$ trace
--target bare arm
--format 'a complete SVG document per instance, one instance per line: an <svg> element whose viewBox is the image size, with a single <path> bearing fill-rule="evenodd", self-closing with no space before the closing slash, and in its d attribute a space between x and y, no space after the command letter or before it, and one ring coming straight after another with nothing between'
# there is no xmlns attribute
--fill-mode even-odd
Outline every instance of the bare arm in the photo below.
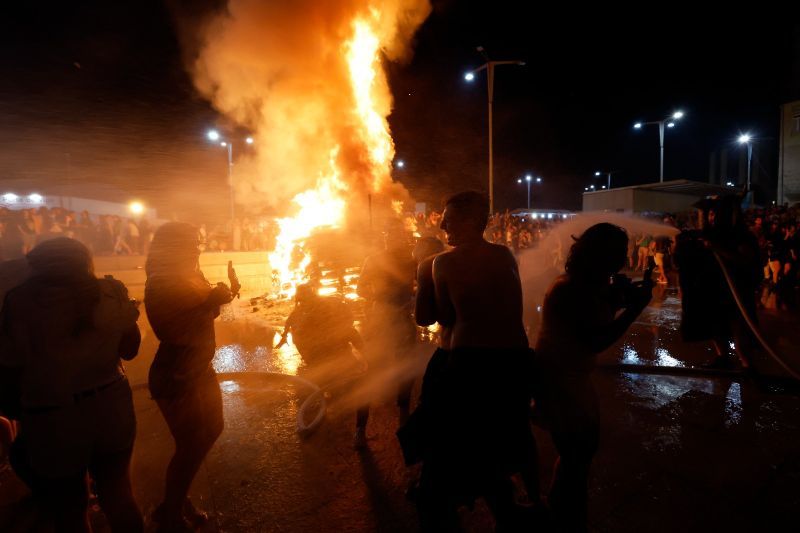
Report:
<svg viewBox="0 0 800 533"><path fill-rule="evenodd" d="M652 282L643 284L638 293L638 298L616 318L608 322L606 311L600 305L588 305L584 294L578 293L575 288L562 285L555 287L548 296L545 305L545 313L551 314L553 320L559 323L558 331L563 335L569 335L586 346L591 353L599 353L613 345L625 332L636 319L651 298Z"/></svg>
<svg viewBox="0 0 800 533"><path fill-rule="evenodd" d="M297 311L296 307L290 314L286 321L279 343L274 347L276 349L280 348L287 343L289 333L290 333L294 323Z"/></svg>
<svg viewBox="0 0 800 533"><path fill-rule="evenodd" d="M349 341L354 348L360 352L363 352L364 348L364 342L362 337L359 333L355 328L351 328L349 335Z"/></svg>
<svg viewBox="0 0 800 533"><path fill-rule="evenodd" d="M437 321L437 314L435 288L432 270L434 257L423 260L420 264L417 270L417 290L415 300L415 308L414 312L416 323L420 326L429 326Z"/></svg>
<svg viewBox="0 0 800 533"><path fill-rule="evenodd" d="M447 254L442 254L434 258L432 271L435 291L436 318L440 325L447 327L454 326L456 319L455 307L450 296L447 279L447 271L449 267Z"/></svg>
<svg viewBox="0 0 800 533"><path fill-rule="evenodd" d="M587 337L587 344L593 353L599 353L605 350L611 346L620 338L621 338L630 326L636 319L643 309L630 307L625 310L607 326L596 328L590 328Z"/></svg>

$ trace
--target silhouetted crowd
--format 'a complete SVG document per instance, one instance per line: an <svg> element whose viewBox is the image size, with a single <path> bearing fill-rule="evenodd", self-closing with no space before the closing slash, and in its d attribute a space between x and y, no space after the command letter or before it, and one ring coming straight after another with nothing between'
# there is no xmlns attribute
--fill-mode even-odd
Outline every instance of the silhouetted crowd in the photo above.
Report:
<svg viewBox="0 0 800 533"><path fill-rule="evenodd" d="M798 268L800 261L800 238L797 231L800 220L800 208L772 207L764 209L752 209L745 212L747 225L758 242L761 263L764 273L763 293L761 303L766 307L784 310L797 308Z"/></svg>
<svg viewBox="0 0 800 533"><path fill-rule="evenodd" d="M576 238L568 253L563 274L554 280L542 303L542 324L536 339L529 339L523 321L522 287L515 252L535 244L552 223L507 214L489 215L487 198L475 191L452 195L443 212L417 215L384 233L384 248L366 259L357 288L367 307L360 332L347 308L321 296L314 286L300 286L279 347L291 334L305 364L305 378L335 384L345 368L361 367L360 382L369 382L376 353L387 354L402 367L414 344L414 326L439 325L438 345L426 366L416 407L411 410L413 377L399 372L396 381L400 426L397 433L407 466L421 468L408 490L417 507L421 531L459 531L458 508L483 498L501 531L586 531L589 472L599 445L601 405L591 379L598 355L619 340L651 300L654 281L648 278L654 264L663 278L672 264L680 268L685 311L697 318L696 339L711 339L722 347L734 338L738 351L747 351L741 316L754 318L758 264L783 305L793 304L783 291L797 280L797 210L775 209L747 212L745 225L735 199L702 205L697 227L674 239L646 234L629 236L623 228L607 223L594 224ZM159 345L148 375L148 388L169 428L176 448L165 473L164 499L150 517L160 532L196 531L210 519L187 498L193 480L224 427L222 394L212 362L216 349L214 321L241 289L230 266L230 285L209 283L199 268L200 251L212 249L203 227L169 221L154 232L143 222L102 216L98 222L61 209L3 213L3 241L14 244L14 260L3 262L0 323L0 447L57 531L91 531L87 516L90 481L112 531L142 532L145 524L132 490L129 469L136 433L136 415L123 363L139 352L138 304L120 281L94 276L93 253L121 253L147 253L144 308ZM548 489L539 487L539 458L531 424L532 412L549 432L559 454ZM244 221L229 234L232 249L255 249L266 245ZM367 448L368 403L357 405L354 447ZM627 268L647 271L643 281L633 282L620 272ZM734 302L722 276L729 276L745 302ZM412 254L405 236L411 230L420 236Z"/></svg>
<svg viewBox="0 0 800 533"><path fill-rule="evenodd" d="M17 210L0 207L0 260L16 259L22 257L40 243L46 240L58 237L66 237L78 240L90 249L94 255L146 255L154 227L145 217L133 218L126 218L115 215L101 215L93 217L86 210L79 213L62 208L49 208L45 207Z"/></svg>
<svg viewBox="0 0 800 533"><path fill-rule="evenodd" d="M490 242L507 246L515 253L526 249L535 247L553 226L565 219L561 214L551 215L549 219L542 217L533 218L531 214L512 214L507 211L503 213L497 213L490 217L485 236Z"/></svg>

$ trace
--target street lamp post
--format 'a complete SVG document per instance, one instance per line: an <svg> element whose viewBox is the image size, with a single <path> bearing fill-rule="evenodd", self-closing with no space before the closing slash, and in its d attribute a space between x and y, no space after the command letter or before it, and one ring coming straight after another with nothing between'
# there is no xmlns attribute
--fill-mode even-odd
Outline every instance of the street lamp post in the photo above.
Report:
<svg viewBox="0 0 800 533"><path fill-rule="evenodd" d="M483 47L479 46L477 49L486 61L483 65L465 74L465 80L472 82L475 78L475 74L483 70L487 70L488 99L489 156L489 201L490 213L494 213L493 174L493 123L493 100L494 70L496 66L509 64L523 66L525 62L518 60L494 61L490 60Z"/></svg>
<svg viewBox="0 0 800 533"><path fill-rule="evenodd" d="M527 186L527 209L530 210L531 208L531 184L533 180L532 175L526 175L524 179L518 179L517 182L519 184L525 182ZM538 177L534 179L536 183L541 183L543 178Z"/></svg>
<svg viewBox="0 0 800 533"><path fill-rule="evenodd" d="M658 125L659 129L660 149L660 182L663 182L664 164L664 142L665 124L667 128L671 128L675 126L675 121L681 119L685 114L681 111L677 111L670 117L659 121L641 122L634 123L634 129L641 129L643 125Z"/></svg>
<svg viewBox="0 0 800 533"><path fill-rule="evenodd" d="M607 171L596 171L594 176L598 177L604 174L606 174L607 178L607 187L605 188L610 189L611 187L611 176L613 172Z"/></svg>
<svg viewBox="0 0 800 533"><path fill-rule="evenodd" d="M747 174L746 189L748 193L751 188L751 173L752 151L752 138L750 134L742 134L738 139L739 144L745 144L747 147Z"/></svg>
<svg viewBox="0 0 800 533"><path fill-rule="evenodd" d="M231 231L233 231L235 216L234 188L233 183L233 142L229 140L223 140L220 134L215 130L213 129L208 131L207 136L212 142L219 142L219 145L227 150L228 168L228 182L230 193L230 209ZM252 137L247 137L244 141L248 144L253 144L254 141Z"/></svg>

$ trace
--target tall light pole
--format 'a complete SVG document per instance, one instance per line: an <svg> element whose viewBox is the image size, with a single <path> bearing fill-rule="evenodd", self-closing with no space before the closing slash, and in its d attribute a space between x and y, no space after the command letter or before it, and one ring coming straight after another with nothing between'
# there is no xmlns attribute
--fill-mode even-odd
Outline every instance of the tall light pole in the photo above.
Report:
<svg viewBox="0 0 800 533"><path fill-rule="evenodd" d="M675 121L681 119L685 114L681 111L676 111L669 117L659 121L641 122L634 123L634 129L641 129L645 125L658 125L659 129L660 149L660 175L659 173L660 182L663 182L664 164L664 138L665 126L672 129L675 125Z"/></svg>
<svg viewBox="0 0 800 533"><path fill-rule="evenodd" d="M531 184L533 180L532 175L526 175L523 181L522 177L516 181L519 184L525 182L527 186L527 209L530 210L531 208ZM543 178L538 177L534 179L536 183L541 183Z"/></svg>
<svg viewBox="0 0 800 533"><path fill-rule="evenodd" d="M752 150L752 138L750 134L741 134L738 139L739 144L745 144L747 147L747 174L746 189L749 194L751 187L751 172Z"/></svg>
<svg viewBox="0 0 800 533"><path fill-rule="evenodd" d="M600 175L606 174L607 176L607 189L611 189L611 176L613 172L609 171L597 171L593 174L597 177L602 176Z"/></svg>
<svg viewBox="0 0 800 533"><path fill-rule="evenodd" d="M221 147L226 148L228 159L228 181L230 193L230 209L231 231L233 231L235 216L234 188L233 181L233 145L232 141L223 140L221 136L217 130L212 129L207 132L207 138L213 142L218 142ZM248 144L253 144L254 141L252 137L247 137L244 141Z"/></svg>
<svg viewBox="0 0 800 533"><path fill-rule="evenodd" d="M486 62L481 66L465 74L465 80L470 82L474 80L477 73L483 70L487 70L488 99L489 156L489 201L490 213L494 213L493 174L493 134L492 130L493 100L494 72L495 67L501 65L513 65L524 66L525 62L518 60L493 61L489 59L488 55L482 46L478 46L477 50L484 58Z"/></svg>

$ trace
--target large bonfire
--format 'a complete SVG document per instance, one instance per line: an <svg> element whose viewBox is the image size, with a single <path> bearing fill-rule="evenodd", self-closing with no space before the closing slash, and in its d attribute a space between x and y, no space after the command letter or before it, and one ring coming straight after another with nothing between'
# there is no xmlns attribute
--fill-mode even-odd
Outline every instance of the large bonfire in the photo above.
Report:
<svg viewBox="0 0 800 533"><path fill-rule="evenodd" d="M406 199L407 193L391 180L391 167L395 152L387 120L393 103L382 61L403 59L413 32L430 12L426 0L381 0L264 2L257 0L232 0L226 13L213 20L205 32L205 42L196 64L196 84L226 116L255 132L256 154L250 159L240 161L235 176L237 202L253 207L267 204L285 214L277 220L279 231L275 247L268 257L276 278L276 289L284 298L293 295L296 286L304 280L311 258L302 245L318 229L343 227L368 201L389 209Z"/></svg>

